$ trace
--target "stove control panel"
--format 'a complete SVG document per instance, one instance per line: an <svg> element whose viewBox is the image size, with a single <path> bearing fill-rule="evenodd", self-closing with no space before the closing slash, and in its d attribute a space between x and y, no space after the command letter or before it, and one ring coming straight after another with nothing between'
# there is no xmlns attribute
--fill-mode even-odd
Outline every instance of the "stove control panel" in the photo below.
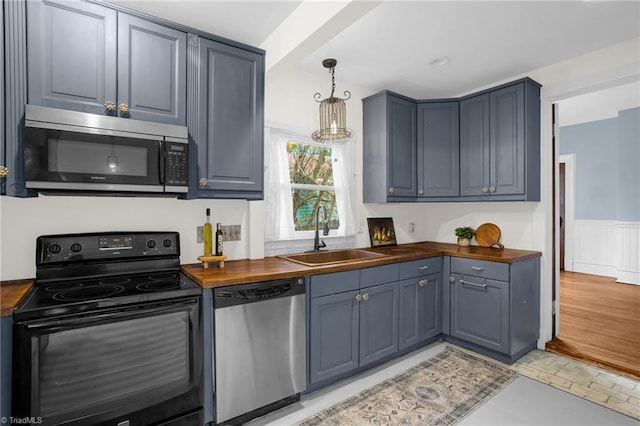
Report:
<svg viewBox="0 0 640 426"><path fill-rule="evenodd" d="M67 263L108 260L113 261L135 258L178 257L180 253L179 233L175 232L112 232L110 233L97 233L46 235L38 237L36 251L36 265L59 263Z"/></svg>

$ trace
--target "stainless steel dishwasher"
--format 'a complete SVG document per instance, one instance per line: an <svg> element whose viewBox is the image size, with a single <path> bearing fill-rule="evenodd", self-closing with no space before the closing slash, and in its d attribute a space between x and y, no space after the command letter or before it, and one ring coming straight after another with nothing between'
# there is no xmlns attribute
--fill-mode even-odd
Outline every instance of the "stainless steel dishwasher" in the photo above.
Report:
<svg viewBox="0 0 640 426"><path fill-rule="evenodd" d="M214 337L215 359L215 410L217 423L240 424L298 400L301 392L306 388L305 282L303 278L289 279L218 288L214 289L214 301L215 333Z"/></svg>

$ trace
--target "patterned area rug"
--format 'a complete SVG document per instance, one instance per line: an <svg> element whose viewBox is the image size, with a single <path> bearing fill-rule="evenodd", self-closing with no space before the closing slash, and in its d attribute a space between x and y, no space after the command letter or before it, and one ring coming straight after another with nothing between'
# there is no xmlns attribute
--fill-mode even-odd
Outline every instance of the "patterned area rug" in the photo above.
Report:
<svg viewBox="0 0 640 426"><path fill-rule="evenodd" d="M298 424L303 426L326 425L361 425L365 424L388 425L449 425L457 423L484 403L516 378L516 373L493 363L478 358L450 347L432 358L419 364L408 370L323 411Z"/></svg>

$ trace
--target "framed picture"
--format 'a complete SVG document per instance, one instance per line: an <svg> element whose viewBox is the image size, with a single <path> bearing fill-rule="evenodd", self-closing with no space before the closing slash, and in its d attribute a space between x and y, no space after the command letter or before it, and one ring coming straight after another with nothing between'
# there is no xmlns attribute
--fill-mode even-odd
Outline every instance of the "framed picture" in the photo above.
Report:
<svg viewBox="0 0 640 426"><path fill-rule="evenodd" d="M393 218L367 218L371 247L384 246L393 246L397 245L396 236L393 222Z"/></svg>

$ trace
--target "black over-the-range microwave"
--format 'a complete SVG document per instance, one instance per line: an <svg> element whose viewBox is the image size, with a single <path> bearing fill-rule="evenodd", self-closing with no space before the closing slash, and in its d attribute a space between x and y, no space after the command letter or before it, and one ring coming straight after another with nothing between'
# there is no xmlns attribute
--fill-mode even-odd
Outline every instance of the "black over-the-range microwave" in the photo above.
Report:
<svg viewBox="0 0 640 426"><path fill-rule="evenodd" d="M188 132L186 127L157 123L30 105L26 105L25 118L26 133L24 154L27 187L43 193L61 193L76 192L98 194L132 194L168 195L186 193L188 189Z"/></svg>

